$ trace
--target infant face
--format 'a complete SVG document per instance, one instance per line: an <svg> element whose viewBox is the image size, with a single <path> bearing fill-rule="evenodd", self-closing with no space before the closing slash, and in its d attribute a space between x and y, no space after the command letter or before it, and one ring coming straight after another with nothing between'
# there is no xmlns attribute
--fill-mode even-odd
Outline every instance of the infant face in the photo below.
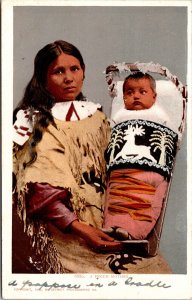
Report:
<svg viewBox="0 0 192 300"><path fill-rule="evenodd" d="M147 109L151 107L154 103L156 99L156 94L151 87L150 80L145 78L141 78L143 79L128 79L126 83L125 84L124 93L123 95L125 107L128 110L138 110Z"/></svg>

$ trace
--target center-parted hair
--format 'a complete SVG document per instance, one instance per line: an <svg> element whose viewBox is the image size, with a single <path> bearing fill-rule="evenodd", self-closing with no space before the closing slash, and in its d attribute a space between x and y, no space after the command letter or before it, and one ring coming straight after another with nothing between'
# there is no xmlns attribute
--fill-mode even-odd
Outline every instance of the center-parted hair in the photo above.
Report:
<svg viewBox="0 0 192 300"><path fill-rule="evenodd" d="M39 109L43 108L49 110L53 105L55 101L54 97L50 94L46 88L48 67L62 52L66 54L71 55L78 59L84 72L85 70L85 65L81 54L79 50L73 45L65 41L59 40L52 43L48 44L38 51L34 61L34 71L33 75L26 88L24 94L23 100L19 103L18 108L28 108L30 107L35 109ZM77 98L77 100L83 99L83 95L80 93Z"/></svg>
<svg viewBox="0 0 192 300"><path fill-rule="evenodd" d="M28 142L29 150L31 154L31 161L27 164L31 164L36 158L37 154L35 150L36 146L40 141L42 139L43 131L51 123L56 127L53 116L52 117L51 109L55 102L54 96L50 94L46 87L47 82L47 78L48 68L53 61L62 53L73 56L79 60L80 65L85 73L85 66L83 58L79 50L72 44L62 40L58 40L48 44L38 51L35 58L34 63L34 72L32 77L26 87L23 98L18 105L14 111L13 116L13 121L15 121L17 112L21 109L28 109L32 120L33 111L38 110L38 113L34 127L33 133ZM86 100L81 91L75 100Z"/></svg>

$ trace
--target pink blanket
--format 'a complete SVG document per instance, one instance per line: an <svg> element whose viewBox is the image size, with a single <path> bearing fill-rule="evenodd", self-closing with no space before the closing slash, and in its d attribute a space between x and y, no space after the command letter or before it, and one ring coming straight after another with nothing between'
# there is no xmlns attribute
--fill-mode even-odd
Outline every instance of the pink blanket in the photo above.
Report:
<svg viewBox="0 0 192 300"><path fill-rule="evenodd" d="M104 228L108 229L112 227L120 227L126 230L130 234L133 239L145 239L153 228L160 214L162 206L163 200L165 198L168 184L162 175L151 171L147 171L132 169L122 169L120 170L115 170L111 171L108 183L104 216Z"/></svg>

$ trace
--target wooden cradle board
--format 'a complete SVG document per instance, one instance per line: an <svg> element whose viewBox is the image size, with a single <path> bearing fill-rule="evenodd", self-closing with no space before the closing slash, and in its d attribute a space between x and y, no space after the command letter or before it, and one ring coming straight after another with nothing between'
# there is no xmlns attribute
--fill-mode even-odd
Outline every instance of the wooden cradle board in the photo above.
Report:
<svg viewBox="0 0 192 300"><path fill-rule="evenodd" d="M144 73L155 73L165 77L173 83L182 97L182 108L183 106L180 125L178 131L180 135L180 139L179 137L176 153L180 149L181 139L184 131L186 118L186 114L187 92L186 87L180 82L176 76L172 75L170 71L165 67L158 64L151 63L121 63L115 63L107 67L105 72L107 81L109 94L113 102L115 97L117 97L118 91L118 79L124 72L124 78L130 74L135 72L140 71ZM170 186L171 188L172 175L169 182L167 193L163 201L161 213L157 221L155 226L148 236L145 240L129 240L123 241L123 243L137 246L146 250L149 256L159 256L158 253L159 245L161 237L165 215L168 200L169 196ZM173 164L173 171L176 160L176 155Z"/></svg>

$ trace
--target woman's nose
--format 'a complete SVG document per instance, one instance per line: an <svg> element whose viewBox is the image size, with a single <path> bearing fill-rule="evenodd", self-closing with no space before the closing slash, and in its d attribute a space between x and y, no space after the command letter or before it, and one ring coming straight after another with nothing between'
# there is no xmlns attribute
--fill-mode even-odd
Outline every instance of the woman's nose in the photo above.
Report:
<svg viewBox="0 0 192 300"><path fill-rule="evenodd" d="M74 81L73 80L73 76L71 72L66 72L64 78L64 82L67 83Z"/></svg>

